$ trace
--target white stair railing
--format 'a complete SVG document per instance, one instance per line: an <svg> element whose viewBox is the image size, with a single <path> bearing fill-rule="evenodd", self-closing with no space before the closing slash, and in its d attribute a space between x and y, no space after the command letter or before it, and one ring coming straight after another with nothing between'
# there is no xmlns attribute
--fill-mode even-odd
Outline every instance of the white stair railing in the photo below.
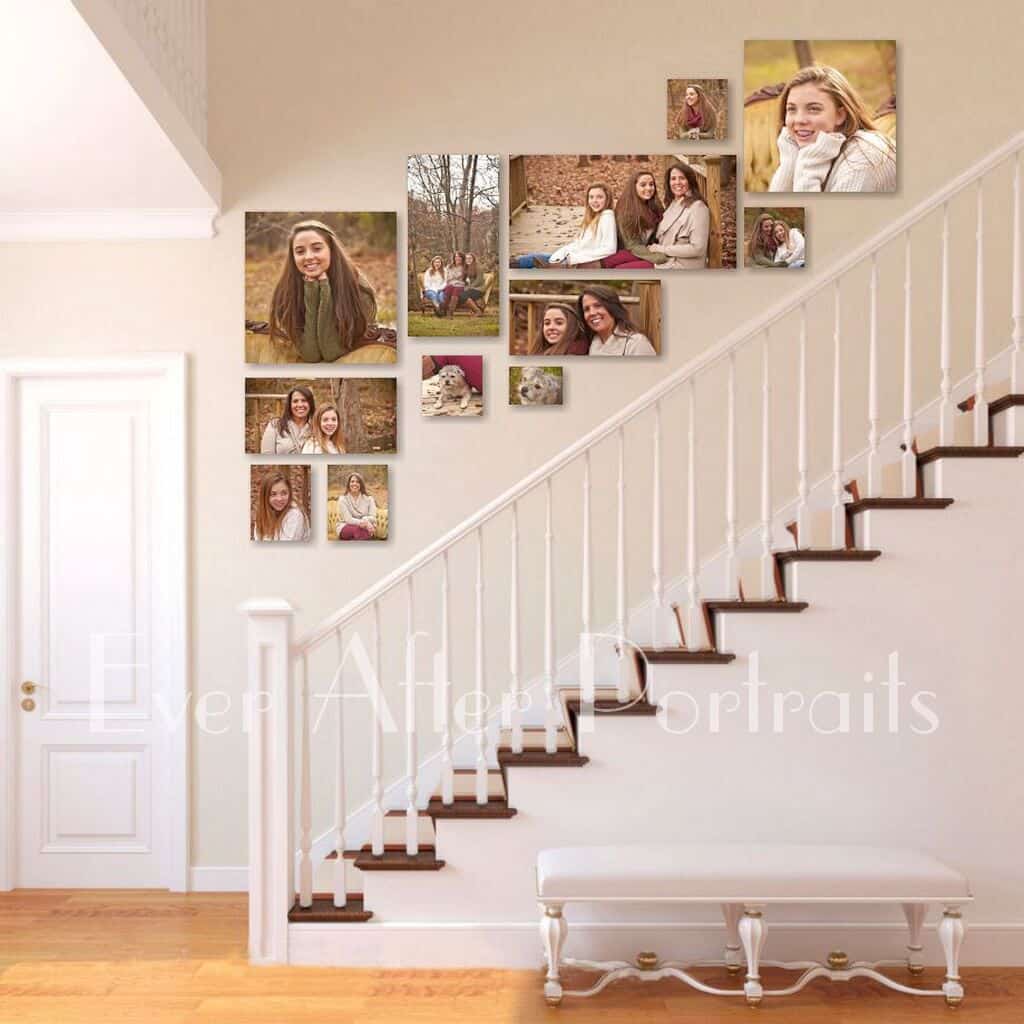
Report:
<svg viewBox="0 0 1024 1024"><path fill-rule="evenodd" d="M1024 303L1021 192L1022 132L826 270L683 366L323 621L296 643L291 642L293 609L283 600L249 601L248 678L254 719L250 733L250 956L257 962L287 962L287 910L294 902L297 867L299 904L310 905L316 859L333 849L339 856L334 885L335 904L345 897L344 841L361 843L362 832L352 823L363 811L332 823L328 845L318 854L312 841L311 660L329 638L354 634L359 615L373 613L371 673L379 684L385 673L381 652L404 648L405 717L404 771L385 778L387 737L375 712L362 768L367 788L365 857L384 854L387 793L405 812L405 852L412 857L420 851L419 811L431 794L420 782L424 757L440 760L440 800L453 802L453 767L460 747L451 708L457 687L483 708L490 678L484 629L507 611L499 592L510 594L508 672L505 701L513 751L523 750L521 699L528 691L521 649L539 650L545 752L557 750L558 662L555 597L579 593L581 629L591 635L598 596L615 613L611 633L618 643L615 689L620 700L633 699L627 577L633 551L651 552L651 639L656 643L673 580L662 538L665 494L681 477L683 459L664 457L665 424L685 423L686 465L684 551L674 558L680 581L675 592L686 601L686 646L703 647L703 598L735 597L742 548L757 554L763 599L774 596L774 550L785 541L772 466L794 406L772 396L785 393L786 345L795 344L796 477L785 501L796 517L800 547L812 546L812 505L829 513L831 547L846 546L846 476L859 464L866 497L881 495L883 461L902 462L901 495L916 494L915 432L925 423L925 407L914 405L915 338L938 337L938 395L928 408L944 445L953 439L954 297L965 307L972 297L955 292L949 231L950 206L967 187L975 185L974 345L960 356L972 369L958 397L974 396L974 443L988 444L986 323L994 322L986 301L983 183L1009 159L1012 163L1012 329L1004 352L1013 391L1020 392ZM434 701L437 750L428 750L417 707L414 586L440 570L440 699ZM471 536L475 544L473 671L463 673L452 656L453 604L449 590L450 559ZM559 556L569 549L579 587L568 587L556 564L553 480L578 461L582 462L582 549L560 544ZM858 382L842 371L862 326L868 357L866 447L846 445L844 397ZM915 332L912 295L915 267L930 267L941 267L941 298L934 330ZM902 320L902 409L886 423L880 400L884 343L901 335L891 324ZM811 485L809 394L831 411L830 457L823 487ZM507 513L511 526L511 558L490 571L509 571L509 590L485 586L485 528ZM745 443L759 446L759 514L741 525L739 507L741 451ZM886 307L879 283L879 256L903 239L903 307ZM615 532L613 572L594 574L592 509L610 510ZM650 488L626 474L627 428L649 416L636 450L654 440ZM715 542L723 544L724 579L709 572L708 546L697 534L697 514L715 504L725 512ZM316 775L317 784L336 787L329 805L339 820L347 812L344 788L360 775L342 748L336 768ZM814 380L809 369L816 334L814 315L832 326L831 381ZM481 728L474 737L475 801L485 804L493 755L489 734ZM523 545L524 500L538 489L543 502L543 531L539 551ZM757 409L746 409L740 397L745 353L752 348L759 365ZM632 512L636 493L653 497L651 546L628 543L644 525ZM383 603L401 584L406 590L404 631ZM614 473L592 473L594 460L614 437ZM939 210L942 232L930 253L924 221ZM697 423L697 393L709 409L723 409L721 422ZM300 680L298 737L293 735L292 712L296 679ZM724 471L717 482L701 472L715 456ZM333 742L344 749L344 723L339 721ZM1021 435L1008 416L1008 444ZM525 627L540 633L524 644ZM387 687L380 683L377 700L387 700ZM521 618L520 606L542 616ZM299 753L297 792L293 754ZM917 253L911 265L911 228ZM760 422L745 434L747 420ZM296 807L300 840L296 851Z"/></svg>

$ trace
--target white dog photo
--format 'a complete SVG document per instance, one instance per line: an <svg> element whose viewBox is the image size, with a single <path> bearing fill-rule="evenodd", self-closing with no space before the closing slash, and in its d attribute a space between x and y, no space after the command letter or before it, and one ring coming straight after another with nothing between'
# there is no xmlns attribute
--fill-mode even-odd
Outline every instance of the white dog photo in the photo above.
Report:
<svg viewBox="0 0 1024 1024"><path fill-rule="evenodd" d="M510 404L519 405L563 405L563 368L556 366L525 366L509 368L510 384L509 394Z"/></svg>

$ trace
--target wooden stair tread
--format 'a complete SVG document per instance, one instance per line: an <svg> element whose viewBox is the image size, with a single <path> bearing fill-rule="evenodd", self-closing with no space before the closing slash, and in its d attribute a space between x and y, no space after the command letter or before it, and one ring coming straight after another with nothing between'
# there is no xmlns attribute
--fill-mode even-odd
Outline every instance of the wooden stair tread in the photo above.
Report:
<svg viewBox="0 0 1024 1024"><path fill-rule="evenodd" d="M454 769L453 790L455 801L471 801L475 803L476 797L476 769ZM500 769L488 769L487 775L488 797L490 801L502 801L506 800L506 794L503 775ZM440 798L440 785L430 799Z"/></svg>
<svg viewBox="0 0 1024 1024"><path fill-rule="evenodd" d="M573 750L560 750L550 754L543 750L525 750L520 753L515 753L509 748L500 748L498 752L498 762L503 767L580 767L590 762L589 758L578 754Z"/></svg>
<svg viewBox="0 0 1024 1024"><path fill-rule="evenodd" d="M448 805L444 804L439 796L435 796L428 802L427 811L432 817L439 819L505 819L513 817L517 814L517 810L509 806L506 799L496 800L492 798L486 804L479 804L475 801L457 800Z"/></svg>
<svg viewBox="0 0 1024 1024"><path fill-rule="evenodd" d="M642 646L640 650L649 663L682 664L726 664L735 660L735 654L711 649L691 650L680 647L670 648L658 648Z"/></svg>
<svg viewBox="0 0 1024 1024"><path fill-rule="evenodd" d="M405 850L385 850L381 857L374 856L369 846L365 846L354 862L356 868L363 871L414 870L426 871L439 870L445 866L445 861L436 859L436 849L420 847L419 853L409 856Z"/></svg>
<svg viewBox="0 0 1024 1024"><path fill-rule="evenodd" d="M347 893L346 907L340 909L334 906L332 894L314 894L312 906L308 908L302 908L297 899L288 913L288 921L294 923L348 923L369 921L373 916L372 912L365 909L362 894Z"/></svg>
<svg viewBox="0 0 1024 1024"><path fill-rule="evenodd" d="M876 497L861 499L847 504L845 508L848 515L854 515L868 510L901 509L909 510L918 509L943 509L951 505L954 499L950 498L904 497Z"/></svg>
<svg viewBox="0 0 1024 1024"><path fill-rule="evenodd" d="M990 446L937 446L917 455L917 461L920 466L944 458L1017 458L1024 453L1024 446Z"/></svg>
<svg viewBox="0 0 1024 1024"><path fill-rule="evenodd" d="M536 751L545 752L546 734L544 728L522 728L523 746L523 752ZM572 738L563 726L556 729L556 744L559 751L565 750L570 751L574 750ZM512 743L511 738L512 729L501 729L499 736L498 750L511 750Z"/></svg>
<svg viewBox="0 0 1024 1024"><path fill-rule="evenodd" d="M989 415L991 416L1013 406L1024 405L1024 395L1009 393L989 400ZM975 395L972 394L957 404L957 409L964 413L973 411L976 399Z"/></svg>
<svg viewBox="0 0 1024 1024"><path fill-rule="evenodd" d="M790 613L801 612L809 606L807 601L771 600L707 599L702 604L712 612L725 612L732 611L762 613Z"/></svg>
<svg viewBox="0 0 1024 1024"><path fill-rule="evenodd" d="M773 552L773 556L780 563L786 563L806 561L815 562L859 562L876 560L881 555L881 551L876 549L868 549L848 548L844 549L807 548L803 549L791 549Z"/></svg>

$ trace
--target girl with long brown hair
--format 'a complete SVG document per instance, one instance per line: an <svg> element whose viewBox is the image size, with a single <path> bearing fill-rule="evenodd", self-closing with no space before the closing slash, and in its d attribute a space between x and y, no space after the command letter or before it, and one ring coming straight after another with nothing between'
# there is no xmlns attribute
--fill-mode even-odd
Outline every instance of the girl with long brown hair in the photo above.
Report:
<svg viewBox="0 0 1024 1024"><path fill-rule="evenodd" d="M585 198L583 217L576 238L571 242L557 249L552 253L531 253L513 259L513 266L522 269L559 264L574 267L599 267L602 259L616 252L617 240L612 191L608 186L600 183L595 183L588 186Z"/></svg>
<svg viewBox="0 0 1024 1024"><path fill-rule="evenodd" d="M484 282L484 273L475 254L467 251L465 255L465 286L460 297L460 303L468 306L473 316L482 316L482 311L479 302L483 296Z"/></svg>
<svg viewBox="0 0 1024 1024"><path fill-rule="evenodd" d="M584 289L577 302L577 311L590 340L589 356L652 356L658 354L651 342L630 319L617 291L611 287L599 284L591 284Z"/></svg>
<svg viewBox="0 0 1024 1024"><path fill-rule="evenodd" d="M307 386L297 385L288 391L281 414L267 424L262 437L260 450L261 454L294 454L301 453L306 442L311 437L311 420L315 411L315 401L312 391Z"/></svg>
<svg viewBox="0 0 1024 1024"><path fill-rule="evenodd" d="M769 185L770 192L893 192L896 187L896 148L892 140L878 130L861 97L841 72L830 66L804 67L789 80L780 98L778 148L781 162Z"/></svg>
<svg viewBox="0 0 1024 1024"><path fill-rule="evenodd" d="M695 83L689 83L685 91L684 106L679 125L679 137L693 140L714 138L718 121L718 111L716 106L702 87Z"/></svg>
<svg viewBox="0 0 1024 1024"><path fill-rule="evenodd" d="M625 269L649 269L667 262L668 256L650 251L648 244L652 239L663 215L664 208L658 196L656 179L652 171L640 169L634 173L627 188L620 197L614 209L620 247L617 252L601 261L602 267Z"/></svg>
<svg viewBox="0 0 1024 1024"><path fill-rule="evenodd" d="M442 303L436 315L442 316L447 315L452 316L460 302L462 292L465 287L465 280L466 270L464 253L455 250L452 254L451 262L445 269L445 286L442 292Z"/></svg>
<svg viewBox="0 0 1024 1024"><path fill-rule="evenodd" d="M440 310L443 299L443 291L446 283L444 262L442 256L436 255L431 259L429 267L423 274L421 279L422 289L422 294L434 307L436 313Z"/></svg>
<svg viewBox="0 0 1024 1024"><path fill-rule="evenodd" d="M367 340L375 340L374 323L377 312L376 298L368 281L347 256L335 232L323 222L304 219L293 225L289 233L287 254L272 296L269 320L271 340L279 339L293 345L300 360L307 362L334 362Z"/></svg>
<svg viewBox="0 0 1024 1024"><path fill-rule="evenodd" d="M544 308L539 329L535 337L530 340L528 354L547 356L578 355L588 355L590 344L578 310L568 303L550 302Z"/></svg>
<svg viewBox="0 0 1024 1024"><path fill-rule="evenodd" d="M259 541L308 541L310 537L310 524L305 513L296 502L291 483L285 473L276 469L263 475L258 492L252 534L252 539Z"/></svg>
<svg viewBox="0 0 1024 1024"><path fill-rule="evenodd" d="M775 220L768 212L762 211L755 220L752 226L746 243L747 249L747 265L758 267L774 267L777 244L774 233Z"/></svg>
<svg viewBox="0 0 1024 1024"><path fill-rule="evenodd" d="M302 449L302 454L340 454L345 452L341 432L341 420L339 408L334 403L326 403L317 408L311 423L311 432Z"/></svg>

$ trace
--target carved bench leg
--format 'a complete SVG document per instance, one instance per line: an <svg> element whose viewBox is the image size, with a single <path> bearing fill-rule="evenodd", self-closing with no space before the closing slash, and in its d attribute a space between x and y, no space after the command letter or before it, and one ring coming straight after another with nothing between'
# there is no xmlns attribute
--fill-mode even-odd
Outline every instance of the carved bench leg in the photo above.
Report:
<svg viewBox="0 0 1024 1024"><path fill-rule="evenodd" d="M743 909L741 904L722 904L721 908L725 922L726 932L726 941L724 955L724 960L729 974L737 974L742 970L743 959L738 925Z"/></svg>
<svg viewBox="0 0 1024 1024"><path fill-rule="evenodd" d="M959 955L965 929L960 908L954 905L945 907L943 916L937 929L946 961L946 980L942 987L948 1005L957 1006L963 1001L964 993L959 974Z"/></svg>
<svg viewBox="0 0 1024 1024"><path fill-rule="evenodd" d="M738 923L738 929L747 964L747 972L744 990L748 1004L754 1006L760 1004L763 996L763 988L760 981L759 968L760 960L765 940L765 927L760 907L744 906L742 915Z"/></svg>
<svg viewBox="0 0 1024 1024"><path fill-rule="evenodd" d="M917 903L908 903L901 905L907 921L909 932L907 967L908 971L911 975L920 975L924 970L923 948L921 940L923 926L928 905Z"/></svg>
<svg viewBox="0 0 1024 1024"><path fill-rule="evenodd" d="M545 1001L552 1006L558 1006L562 1000L562 988L559 975L559 965L567 931L567 924L563 916L562 904L549 904L544 907L544 915L541 921L541 934L548 966L544 988Z"/></svg>

